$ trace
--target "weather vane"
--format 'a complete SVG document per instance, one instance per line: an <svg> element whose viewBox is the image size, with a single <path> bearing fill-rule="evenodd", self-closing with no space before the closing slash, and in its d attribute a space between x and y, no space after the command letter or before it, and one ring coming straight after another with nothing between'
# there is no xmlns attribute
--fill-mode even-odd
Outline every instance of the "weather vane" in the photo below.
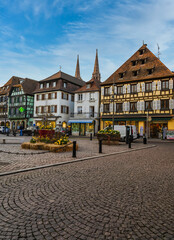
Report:
<svg viewBox="0 0 174 240"><path fill-rule="evenodd" d="M62 68L60 64L59 66L60 70L60 72Z"/></svg>

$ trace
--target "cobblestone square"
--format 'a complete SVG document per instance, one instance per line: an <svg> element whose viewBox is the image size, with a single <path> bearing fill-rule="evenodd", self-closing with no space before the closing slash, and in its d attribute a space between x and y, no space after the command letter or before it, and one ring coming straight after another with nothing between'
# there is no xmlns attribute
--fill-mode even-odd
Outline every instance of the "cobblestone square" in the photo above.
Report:
<svg viewBox="0 0 174 240"><path fill-rule="evenodd" d="M0 239L27 239L31 240L54 239L116 239L136 239L140 240L145 239L174 239L174 230L173 226L174 218L174 197L173 182L174 158L173 143L159 142L156 147L118 154L106 157L90 159L85 161L32 171L0 177ZM15 145L11 145L11 151L15 151ZM17 162L19 157L14 155ZM44 158L47 154L40 155ZM106 151L113 151L112 148ZM91 144L96 143L93 140ZM33 154L32 158L36 158Z"/></svg>

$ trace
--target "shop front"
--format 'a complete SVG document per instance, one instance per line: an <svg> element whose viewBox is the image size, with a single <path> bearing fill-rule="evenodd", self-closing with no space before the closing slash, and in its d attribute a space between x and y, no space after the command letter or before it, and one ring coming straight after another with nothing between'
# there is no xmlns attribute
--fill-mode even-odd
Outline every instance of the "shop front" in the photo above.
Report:
<svg viewBox="0 0 174 240"><path fill-rule="evenodd" d="M71 125L71 131L72 135L77 136L90 136L91 132L94 136L95 134L95 120L69 120L68 124Z"/></svg>

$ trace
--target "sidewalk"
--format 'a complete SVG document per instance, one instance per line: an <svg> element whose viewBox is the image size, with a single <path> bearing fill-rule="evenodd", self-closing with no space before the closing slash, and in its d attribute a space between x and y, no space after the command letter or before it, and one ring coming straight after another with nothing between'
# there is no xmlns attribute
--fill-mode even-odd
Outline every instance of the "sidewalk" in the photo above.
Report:
<svg viewBox="0 0 174 240"><path fill-rule="evenodd" d="M99 156L99 149L98 140L94 138L91 142L88 138L72 138L71 141L76 141L79 146L79 149L76 154L76 158L72 158L72 152L54 153L44 151L40 150L36 151L37 150L31 150L21 149L20 144L0 144L0 173L15 171L23 169L31 168L45 165L54 164L71 161L78 159L86 158L88 157ZM138 140L137 143L132 143L132 148L130 149L128 147L123 141L118 145L111 146L103 145L102 148L102 154L109 154L115 152L120 152L125 151L133 149L138 149L144 147L154 145L152 144L143 145L142 141ZM29 141L32 137L21 137L21 141ZM1 138L3 136L0 136L0 140Z"/></svg>

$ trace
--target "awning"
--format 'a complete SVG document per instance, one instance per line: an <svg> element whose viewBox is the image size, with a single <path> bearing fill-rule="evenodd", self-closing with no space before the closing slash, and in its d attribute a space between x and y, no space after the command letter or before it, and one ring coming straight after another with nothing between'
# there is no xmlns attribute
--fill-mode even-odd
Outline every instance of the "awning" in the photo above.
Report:
<svg viewBox="0 0 174 240"><path fill-rule="evenodd" d="M138 117L140 118L114 118L114 122L117 121L146 121L146 118L142 117L143 118ZM102 118L103 121L112 121L112 118L110 118L106 119Z"/></svg>
<svg viewBox="0 0 174 240"><path fill-rule="evenodd" d="M152 117L152 121L163 121L161 120L166 121L171 120L172 117Z"/></svg>
<svg viewBox="0 0 174 240"><path fill-rule="evenodd" d="M69 119L68 124L75 123L92 123L94 121L92 120L70 120Z"/></svg>

